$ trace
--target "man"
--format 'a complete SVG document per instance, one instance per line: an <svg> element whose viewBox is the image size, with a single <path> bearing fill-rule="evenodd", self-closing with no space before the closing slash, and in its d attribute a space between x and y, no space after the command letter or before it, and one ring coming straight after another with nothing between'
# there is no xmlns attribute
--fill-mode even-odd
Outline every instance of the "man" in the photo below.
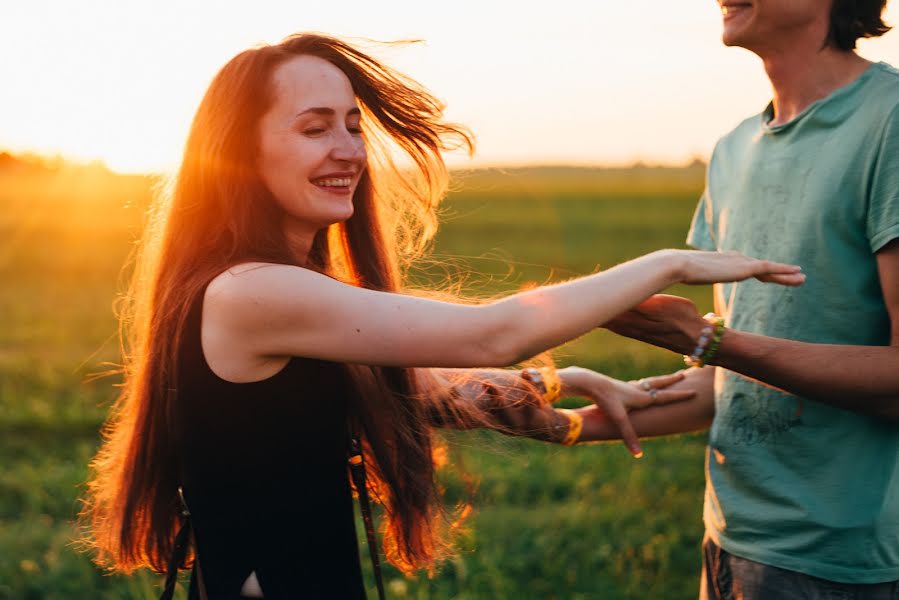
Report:
<svg viewBox="0 0 899 600"><path fill-rule="evenodd" d="M726 45L743 47L760 56L773 89L773 100L763 113L746 120L718 142L709 165L706 188L696 212L687 243L702 249L734 250L802 266L808 281L797 289L751 282L715 285L715 306L728 325L710 367L687 370L685 380L668 389L696 389L695 400L630 413L639 435L657 435L710 427L704 519L706 529L701 597L773 600L780 598L899 598L899 216L899 72L884 63L871 64L854 53L857 38L883 35L888 29L880 19L886 0L720 0ZM658 295L606 326L614 331L689 355L712 342L699 340L706 323L688 300ZM596 408L583 409L586 431L607 427Z"/></svg>

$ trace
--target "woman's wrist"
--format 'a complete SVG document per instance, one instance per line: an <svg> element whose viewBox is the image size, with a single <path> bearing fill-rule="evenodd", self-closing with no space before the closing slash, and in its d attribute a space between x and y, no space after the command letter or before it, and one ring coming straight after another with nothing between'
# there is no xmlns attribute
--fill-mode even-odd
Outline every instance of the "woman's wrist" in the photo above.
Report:
<svg viewBox="0 0 899 600"><path fill-rule="evenodd" d="M601 373L577 366L570 366L557 370L562 385L561 393L562 397L573 396L589 396L591 391L595 393L598 388L604 388L609 382L609 378Z"/></svg>
<svg viewBox="0 0 899 600"><path fill-rule="evenodd" d="M675 284L683 282L687 279L688 262L684 251L673 249L663 249L651 253L650 256L654 258L666 284L663 289Z"/></svg>
<svg viewBox="0 0 899 600"><path fill-rule="evenodd" d="M572 409L554 409L557 420L560 416L564 423L556 426L556 431L563 434L558 443L565 446L571 446L580 441L583 429L583 418L580 413Z"/></svg>
<svg viewBox="0 0 899 600"><path fill-rule="evenodd" d="M583 376L583 369L576 366L569 366L558 370L557 372L562 385L561 390L562 396L576 396L583 395L583 391L584 387L582 382Z"/></svg>

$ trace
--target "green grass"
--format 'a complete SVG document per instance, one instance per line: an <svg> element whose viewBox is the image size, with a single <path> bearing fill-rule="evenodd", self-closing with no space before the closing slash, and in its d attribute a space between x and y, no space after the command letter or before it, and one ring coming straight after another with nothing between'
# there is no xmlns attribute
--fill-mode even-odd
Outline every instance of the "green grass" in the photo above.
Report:
<svg viewBox="0 0 899 600"><path fill-rule="evenodd" d="M73 547L75 517L88 462L98 444L98 429L116 392L113 377L85 383L86 376L119 359L113 304L123 264L134 242L152 182L146 178L112 176L97 168L53 172L0 172L0 482L0 599L77 598L151 598L158 594L161 578L146 572L129 577L104 575ZM390 597L423 599L528 598L693 598L697 594L704 443L701 435L646 442L646 458L635 462L619 443L568 449L483 432L449 434L466 471L478 478L474 515L469 521L457 555L432 578L405 579L389 567L385 571ZM473 294L494 294L589 273L658 248L681 246L703 180L701 167L685 169L550 169L466 174L445 205L443 225L433 251L438 263L415 271L417 280L436 280L449 273ZM561 348L555 355L561 364L582 364L624 379L677 369L679 357L597 331ZM700 310L710 308L707 288L676 288L698 302ZM450 501L466 498L461 482L448 475L446 485Z"/></svg>

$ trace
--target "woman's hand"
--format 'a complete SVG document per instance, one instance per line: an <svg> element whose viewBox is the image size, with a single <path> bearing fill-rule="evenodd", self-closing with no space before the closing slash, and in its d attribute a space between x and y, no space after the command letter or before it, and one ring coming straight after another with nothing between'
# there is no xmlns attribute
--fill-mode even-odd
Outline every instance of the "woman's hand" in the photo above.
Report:
<svg viewBox="0 0 899 600"><path fill-rule="evenodd" d="M575 366L562 369L558 372L563 384L562 396L581 396L590 399L603 414L611 421L621 434L622 440L634 456L639 457L643 455L637 434L634 430L627 413L635 409L645 408L652 405L669 403L690 399L696 394L693 390L665 390L669 386L682 380L684 376L682 372L666 375L646 378L636 381L624 382L587 369Z"/></svg>
<svg viewBox="0 0 899 600"><path fill-rule="evenodd" d="M682 354L689 354L694 347L701 331L707 324L690 300L677 296L657 294L607 323L603 327L623 336L664 348Z"/></svg>
<svg viewBox="0 0 899 600"><path fill-rule="evenodd" d="M734 251L718 252L680 250L661 252L673 252L679 262L678 281L688 284L704 284L722 282L740 281L754 277L760 281L791 286L801 285L805 280L805 275L801 273L801 267L798 266L751 258Z"/></svg>

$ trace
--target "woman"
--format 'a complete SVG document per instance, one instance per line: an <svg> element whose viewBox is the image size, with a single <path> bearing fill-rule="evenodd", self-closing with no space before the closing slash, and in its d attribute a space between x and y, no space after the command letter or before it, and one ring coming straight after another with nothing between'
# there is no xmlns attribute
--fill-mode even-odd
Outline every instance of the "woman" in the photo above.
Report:
<svg viewBox="0 0 899 600"><path fill-rule="evenodd" d="M242 52L216 75L195 116L176 182L148 232L132 293L127 374L123 393L108 423L106 441L95 460L87 511L99 560L123 571L147 564L160 571L171 556L180 513L177 489L182 486L192 521L205 590L210 598L364 598L346 465L349 434L362 435L370 483L386 509L383 543L389 560L406 572L433 565L444 549L433 476L431 430L434 425L503 427L490 406L508 404L518 373L465 371L466 385L449 385L458 372L435 369L509 366L584 333L671 284L759 278L784 284L800 284L798 269L730 254L660 251L599 274L478 305L444 302L403 294L401 271L435 233L434 211L448 179L440 152L455 143L472 147L466 131L441 120L442 105L417 84L340 41L317 35L296 35L279 44ZM546 410L537 412L553 422L540 436L558 440L570 437L568 417ZM574 393L579 381L592 381L582 370L565 373Z"/></svg>

